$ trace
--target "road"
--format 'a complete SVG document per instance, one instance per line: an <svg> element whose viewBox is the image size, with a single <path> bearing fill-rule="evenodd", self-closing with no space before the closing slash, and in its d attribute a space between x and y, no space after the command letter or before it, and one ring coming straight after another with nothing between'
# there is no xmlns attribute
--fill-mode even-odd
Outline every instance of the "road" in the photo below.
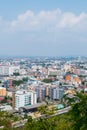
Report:
<svg viewBox="0 0 87 130"><path fill-rule="evenodd" d="M37 118L36 119L36 120L49 118L55 116L66 113L70 110L71 107L70 106L63 109L59 110L55 113L55 114L47 116L48 115L43 115Z"/></svg>
<svg viewBox="0 0 87 130"><path fill-rule="evenodd" d="M70 106L63 109L59 110L55 113L55 114L47 116L48 115L43 115L37 118L33 118L36 120L49 118L55 116L66 113L70 110L71 107ZM13 125L14 128L16 128L24 126L27 121L27 119L22 122L18 122Z"/></svg>

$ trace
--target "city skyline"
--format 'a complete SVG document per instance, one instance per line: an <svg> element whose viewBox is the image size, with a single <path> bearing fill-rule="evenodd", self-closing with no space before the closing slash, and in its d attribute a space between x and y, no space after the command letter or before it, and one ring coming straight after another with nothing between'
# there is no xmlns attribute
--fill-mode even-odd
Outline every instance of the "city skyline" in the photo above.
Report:
<svg viewBox="0 0 87 130"><path fill-rule="evenodd" d="M79 56L79 55L83 56L87 56L87 50L86 52L87 44L87 39L86 35L87 31L87 7L86 9L87 1L83 1L79 0L75 1L76 0L70 1L71 0L61 1L57 0L51 1L53 0L49 0L39 1L41 0L34 1L28 0L22 1L24 0L19 1L17 0L13 1L9 0L8 1L2 0L4 1L0 1L0 56L70 56Z"/></svg>

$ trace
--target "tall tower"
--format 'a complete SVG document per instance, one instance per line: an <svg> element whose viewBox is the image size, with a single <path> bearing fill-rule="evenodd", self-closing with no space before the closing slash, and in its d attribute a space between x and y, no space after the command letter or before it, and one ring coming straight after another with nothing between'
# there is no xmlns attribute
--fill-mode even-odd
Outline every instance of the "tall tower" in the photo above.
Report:
<svg viewBox="0 0 87 130"><path fill-rule="evenodd" d="M12 79L10 79L9 82L9 88L12 89L13 88L12 83Z"/></svg>
<svg viewBox="0 0 87 130"><path fill-rule="evenodd" d="M12 95L12 106L14 110L15 107L15 92L13 92Z"/></svg>

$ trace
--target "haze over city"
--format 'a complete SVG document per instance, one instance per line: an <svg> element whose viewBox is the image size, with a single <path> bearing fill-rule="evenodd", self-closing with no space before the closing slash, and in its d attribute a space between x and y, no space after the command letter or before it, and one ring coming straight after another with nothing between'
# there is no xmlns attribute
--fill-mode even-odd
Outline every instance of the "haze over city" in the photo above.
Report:
<svg viewBox="0 0 87 130"><path fill-rule="evenodd" d="M38 0L6 0L0 1L0 55L3 56L73 56L79 56L79 55L83 56L87 56L87 50L86 52L87 44L87 9L86 4L87 6L87 1L85 0L84 1L80 0L61 0L42 0L44 1Z"/></svg>
<svg viewBox="0 0 87 130"><path fill-rule="evenodd" d="M0 3L0 130L87 130L87 0L23 0L2 0Z"/></svg>

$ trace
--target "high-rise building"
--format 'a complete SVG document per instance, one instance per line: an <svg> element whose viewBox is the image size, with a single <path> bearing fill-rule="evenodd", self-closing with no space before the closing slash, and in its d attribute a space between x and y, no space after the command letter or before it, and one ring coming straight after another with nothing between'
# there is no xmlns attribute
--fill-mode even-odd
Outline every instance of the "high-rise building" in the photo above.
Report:
<svg viewBox="0 0 87 130"><path fill-rule="evenodd" d="M0 65L0 75L3 75L1 76L6 75L6 76L9 75L13 75L13 73L18 72L19 72L20 68L20 66L7 65Z"/></svg>
<svg viewBox="0 0 87 130"><path fill-rule="evenodd" d="M36 87L35 92L36 90L37 96L38 101L44 101L46 96L46 88L44 87L38 87L40 86Z"/></svg>
<svg viewBox="0 0 87 130"><path fill-rule="evenodd" d="M37 104L37 97L36 92L30 91L29 92L25 90L19 90L21 91L17 91L15 94L15 109L19 109L21 107L32 105Z"/></svg>
<svg viewBox="0 0 87 130"><path fill-rule="evenodd" d="M61 87L50 87L49 90L49 99L53 100L57 100L62 98L64 93L64 89Z"/></svg>

